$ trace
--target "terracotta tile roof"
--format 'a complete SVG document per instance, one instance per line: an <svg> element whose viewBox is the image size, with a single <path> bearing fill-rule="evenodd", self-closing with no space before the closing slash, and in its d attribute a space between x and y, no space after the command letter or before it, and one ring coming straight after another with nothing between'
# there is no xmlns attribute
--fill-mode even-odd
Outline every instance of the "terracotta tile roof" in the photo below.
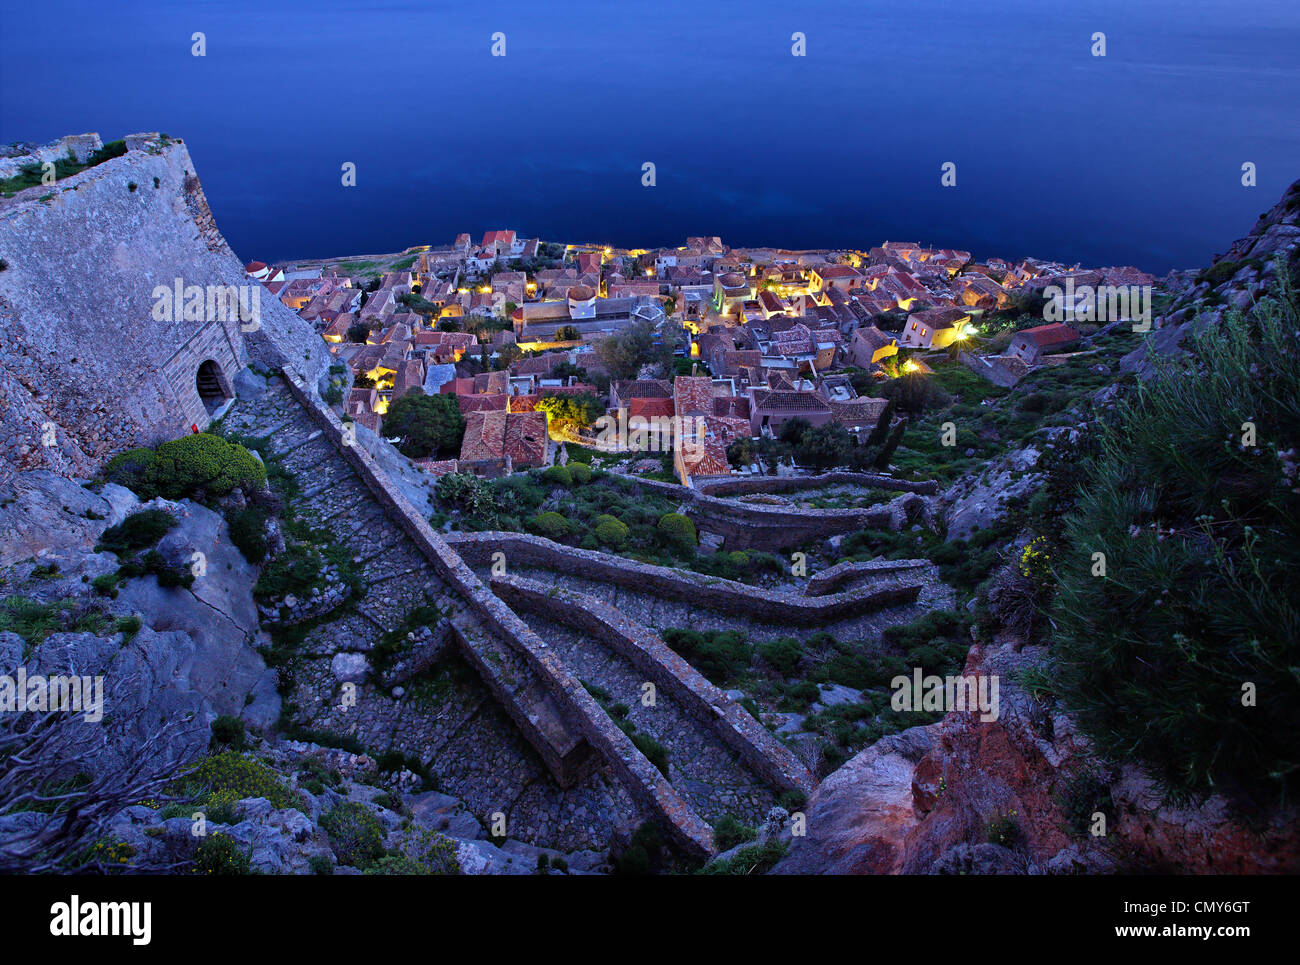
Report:
<svg viewBox="0 0 1300 965"><path fill-rule="evenodd" d="M824 279L853 278L862 276L858 270L849 265L831 264L813 265L811 270Z"/></svg>
<svg viewBox="0 0 1300 965"><path fill-rule="evenodd" d="M712 414L713 385L710 377L678 376L673 382L675 414L679 416Z"/></svg>
<svg viewBox="0 0 1300 965"><path fill-rule="evenodd" d="M834 421L848 428L875 426L888 403L886 399L859 397L851 400L842 402L833 400L828 403Z"/></svg>
<svg viewBox="0 0 1300 965"><path fill-rule="evenodd" d="M548 418L546 412L533 412L515 413L507 413L504 443L504 454L510 456L514 468L521 468L539 466L545 462L547 451L547 432Z"/></svg>
<svg viewBox="0 0 1300 965"><path fill-rule="evenodd" d="M512 230L496 230L494 231L489 231L484 234L481 247L485 248L500 243L507 245L513 244L515 237L515 232Z"/></svg>
<svg viewBox="0 0 1300 965"><path fill-rule="evenodd" d="M654 379L652 380L628 380L618 381L613 384L614 396L621 402L626 402L632 399L641 398L648 398L669 399L673 397L673 390L671 384L665 380Z"/></svg>
<svg viewBox="0 0 1300 965"><path fill-rule="evenodd" d="M509 396L508 400L507 411L514 413L518 413L534 411L537 404L543 397L539 394L521 394Z"/></svg>
<svg viewBox="0 0 1300 965"><path fill-rule="evenodd" d="M465 414L470 412L491 411L507 411L509 397L501 393L493 394L457 395L457 402L461 413Z"/></svg>
<svg viewBox="0 0 1300 965"><path fill-rule="evenodd" d="M459 463L457 459L439 460L425 458L412 460L416 467L437 477L457 472Z"/></svg>
<svg viewBox="0 0 1300 965"><path fill-rule="evenodd" d="M510 368L511 373L516 375L543 374L548 374L555 365L567 360L563 354L547 354L539 356L521 359L513 364Z"/></svg>
<svg viewBox="0 0 1300 965"><path fill-rule="evenodd" d="M671 417L675 411L674 400L669 398L641 397L632 397L627 403L629 418L636 416L644 418Z"/></svg>
<svg viewBox="0 0 1300 965"><path fill-rule="evenodd" d="M714 416L721 417L739 418L747 420L750 418L750 399L745 396L720 396L714 398Z"/></svg>
<svg viewBox="0 0 1300 965"><path fill-rule="evenodd" d="M509 455L516 468L540 465L545 459L547 448L547 418L544 412L509 413L503 410L469 412L466 416L466 428L460 455L460 462L470 462L499 459Z"/></svg>
<svg viewBox="0 0 1300 965"><path fill-rule="evenodd" d="M508 393L509 373L505 371L496 371L494 372L480 373L474 376L475 393Z"/></svg>
<svg viewBox="0 0 1300 965"><path fill-rule="evenodd" d="M751 366L757 366L761 364L762 352L757 350L733 350L725 350L721 356L720 370L716 374L723 375L730 375L739 371L742 367Z"/></svg>
<svg viewBox="0 0 1300 965"><path fill-rule="evenodd" d="M1069 326L1062 323L1056 323L1022 330L1016 336L1023 336L1041 348L1045 348L1068 343L1080 338L1080 332Z"/></svg>
<svg viewBox="0 0 1300 965"><path fill-rule="evenodd" d="M754 408L772 411L828 412L829 408L828 403L814 392L785 389L773 389L759 392L754 393Z"/></svg>
<svg viewBox="0 0 1300 965"><path fill-rule="evenodd" d="M702 447L694 447L682 450L682 462L686 469L688 475L721 475L730 473L730 466L727 460L725 444L719 438L708 438Z"/></svg>
<svg viewBox="0 0 1300 965"><path fill-rule="evenodd" d="M501 458L504 454L505 425L507 413L503 410L470 412L466 414L466 427L459 458L461 462L473 462Z"/></svg>

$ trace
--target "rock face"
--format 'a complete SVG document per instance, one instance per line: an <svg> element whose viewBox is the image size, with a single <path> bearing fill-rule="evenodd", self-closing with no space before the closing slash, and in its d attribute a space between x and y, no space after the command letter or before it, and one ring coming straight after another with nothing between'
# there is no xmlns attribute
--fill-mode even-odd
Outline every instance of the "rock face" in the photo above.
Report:
<svg viewBox="0 0 1300 965"><path fill-rule="evenodd" d="M1300 180L1290 186L1276 205L1261 215L1247 236L1234 242L1224 254L1216 256L1210 269L1202 273L1176 272L1164 281L1175 298L1163 316L1156 318L1147 345L1132 352L1121 361L1120 371L1146 377L1153 370L1147 353L1149 347L1158 357L1176 354L1187 337L1206 325L1217 324L1227 309L1247 309L1267 286L1275 280L1277 258L1293 272L1300 264Z"/></svg>
<svg viewBox="0 0 1300 965"><path fill-rule="evenodd" d="M947 525L947 536L949 540L968 539L976 530L990 528L1005 515L1007 500L1032 494L1042 482L1042 474L1035 471L1040 458L1040 451L1032 446L1012 453L990 465L979 476L962 478L938 499L939 512Z"/></svg>
<svg viewBox="0 0 1300 965"><path fill-rule="evenodd" d="M260 632L251 592L257 573L232 543L222 516L190 501L149 503L150 508L164 508L178 518L175 527L160 540L157 549L168 564L194 567L200 553L203 568L190 587L162 588L154 575L129 579L113 599L97 595L90 581L119 569L115 555L93 551L102 532L142 507L129 491L109 484L98 494L46 470L17 474L9 485L0 485L0 563L5 581L5 593L44 603L60 603L74 611L102 613L105 621L136 616L142 626L129 641L115 633L54 633L39 645L16 651L31 672L92 674L103 672L109 682L123 685L117 708L125 714L139 713L162 720L189 715L199 727L192 736L178 738L177 753L193 742L196 753L206 747L209 721L221 713L240 717L260 730L272 726L281 711L274 670L267 668L256 648ZM37 576L36 565L54 569L53 575Z"/></svg>
<svg viewBox="0 0 1300 965"><path fill-rule="evenodd" d="M898 873L903 867L906 835L918 825L920 817L913 805L912 779L917 763L933 748L935 727L916 727L883 739L864 750L824 780L807 802L807 835L792 837L790 850L773 871L779 874L819 874Z"/></svg>
<svg viewBox="0 0 1300 965"><path fill-rule="evenodd" d="M1232 817L1221 797L1183 807L1172 806L1136 767L1107 772L1068 715L1035 699L1017 683L1019 673L1042 663L1047 651L1009 637L971 650L965 674L996 674L1000 683L998 720L983 722L977 713L949 712L940 723L884 738L829 776L808 801L807 838L795 838L787 857L775 869L777 873L1050 874L1158 871L1177 873L1295 873L1300 870L1300 814L1293 810L1274 815L1267 826L1252 828ZM1080 796L1081 775L1096 773L1109 798L1104 836L1076 825L1081 813L1087 823L1095 812L1092 798Z"/></svg>
<svg viewBox="0 0 1300 965"><path fill-rule="evenodd" d="M126 153L49 186L36 186L0 203L0 388L0 481L16 470L47 468L64 475L87 475L114 451L179 436L195 424L204 429L220 398L199 395L198 374L201 365L227 397L237 372L252 361L268 366L290 362L313 384L327 366L324 344L309 326L243 273L242 265L220 235L184 144L158 135L132 135ZM173 291L178 277L183 286L202 286L204 304L187 316L184 298L179 312L159 318L157 287ZM259 318L247 322L222 302L206 298L209 291L223 295L239 288L250 310L256 297Z"/></svg>

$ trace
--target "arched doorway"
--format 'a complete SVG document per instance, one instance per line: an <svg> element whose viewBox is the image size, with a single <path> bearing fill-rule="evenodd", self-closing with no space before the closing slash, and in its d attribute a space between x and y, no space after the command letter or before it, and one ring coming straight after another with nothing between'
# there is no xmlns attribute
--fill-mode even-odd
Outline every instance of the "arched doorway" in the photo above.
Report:
<svg viewBox="0 0 1300 965"><path fill-rule="evenodd" d="M199 397L209 415L213 414L228 400L234 397L223 372L218 364L212 360L205 360L198 368L196 378L196 386Z"/></svg>

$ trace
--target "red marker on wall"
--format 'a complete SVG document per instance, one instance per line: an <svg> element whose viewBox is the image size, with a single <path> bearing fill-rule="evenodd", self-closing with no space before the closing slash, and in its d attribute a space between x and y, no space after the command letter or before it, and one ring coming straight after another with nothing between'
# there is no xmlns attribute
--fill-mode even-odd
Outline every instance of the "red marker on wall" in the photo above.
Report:
<svg viewBox="0 0 1300 965"><path fill-rule="evenodd" d="M199 434L199 429L196 424L191 424L191 430L193 434Z"/></svg>

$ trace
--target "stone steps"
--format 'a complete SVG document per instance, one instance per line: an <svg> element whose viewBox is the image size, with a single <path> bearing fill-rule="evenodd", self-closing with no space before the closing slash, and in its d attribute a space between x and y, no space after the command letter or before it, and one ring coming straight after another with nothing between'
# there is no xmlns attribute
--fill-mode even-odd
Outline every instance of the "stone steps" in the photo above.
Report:
<svg viewBox="0 0 1300 965"><path fill-rule="evenodd" d="M713 823L728 813L748 824L760 823L776 799L773 791L706 725L695 719L671 692L663 691L625 658L600 644L593 636L526 608L517 610L529 625L557 652L567 668L585 684L593 685L610 694L610 702L602 705L608 713L612 705L621 703L629 708L626 717L638 733L648 735L666 748L669 780L685 800L702 818ZM656 685L653 704L646 707L644 684L650 682Z"/></svg>
<svg viewBox="0 0 1300 965"><path fill-rule="evenodd" d="M655 684L657 701L669 701L695 731L707 734L726 749L725 757L742 766L773 792L796 790L811 794L815 782L805 766L749 714L662 642L654 632L592 596L545 585L516 575L492 578L492 590L529 620L540 620L557 638L566 640L569 659L578 660L598 648L615 657L623 670L622 683L625 691L629 680L634 684L633 699L621 698L635 709L645 681ZM588 660L592 675L615 679L608 661ZM638 714L633 722L655 728L654 715ZM683 786L684 797L702 799L700 789ZM737 786L736 780L715 777L715 784ZM716 801L702 805L716 818ZM684 766L683 777L694 779L690 766ZM697 744L697 752L707 753L707 748ZM662 740L671 748L674 741Z"/></svg>

